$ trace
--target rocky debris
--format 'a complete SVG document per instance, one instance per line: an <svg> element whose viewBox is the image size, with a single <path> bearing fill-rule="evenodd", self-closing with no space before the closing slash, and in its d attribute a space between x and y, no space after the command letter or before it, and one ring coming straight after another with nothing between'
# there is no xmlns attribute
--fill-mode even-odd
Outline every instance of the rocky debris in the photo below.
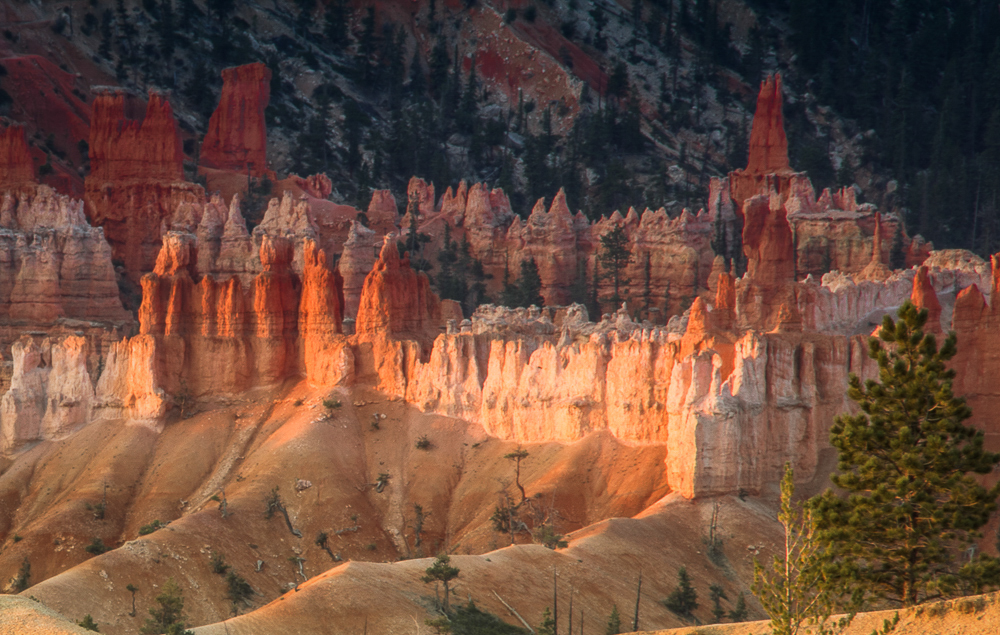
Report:
<svg viewBox="0 0 1000 635"><path fill-rule="evenodd" d="M292 173L288 178L310 196L321 199L326 199L332 194L332 183L328 176L324 174L318 174L302 177Z"/></svg>
<svg viewBox="0 0 1000 635"><path fill-rule="evenodd" d="M267 66L260 62L236 67L227 68L222 71L223 86L219 104L212 115L201 147L200 162L206 167L233 171L258 177L264 175L268 167L266 158L267 138L264 112L269 102L271 73Z"/></svg>

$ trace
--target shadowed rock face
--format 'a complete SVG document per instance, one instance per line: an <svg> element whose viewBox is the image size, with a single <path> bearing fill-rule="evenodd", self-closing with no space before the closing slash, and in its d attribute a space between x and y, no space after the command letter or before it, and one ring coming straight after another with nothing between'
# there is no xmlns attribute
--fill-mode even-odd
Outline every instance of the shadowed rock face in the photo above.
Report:
<svg viewBox="0 0 1000 635"><path fill-rule="evenodd" d="M264 111L269 103L271 72L263 63L255 63L222 70L223 86L219 104L211 117L201 150L200 160L202 165L212 168L236 171L242 174L263 175L267 169L266 149L267 143Z"/></svg>
<svg viewBox="0 0 1000 635"><path fill-rule="evenodd" d="M133 180L175 182L184 180L182 147L171 107L166 98L151 92L144 116L140 121L126 117L126 96L120 93L99 95L94 101L89 146L91 165L90 177L97 183L112 182L119 184Z"/></svg>
<svg viewBox="0 0 1000 635"><path fill-rule="evenodd" d="M0 188L35 182L35 171L29 149L25 139L23 127L14 125L6 128L0 132Z"/></svg>
<svg viewBox="0 0 1000 635"><path fill-rule="evenodd" d="M170 226L176 210L184 206L201 206L204 201L204 192L201 187L184 181L182 148L172 110L167 100L156 93L151 93L142 120L132 119L127 114L133 107L125 93L99 95L94 103L89 142L92 169L85 182L85 198L88 215L94 224L103 228L106 238L111 245L113 258L124 265L129 275L137 282L142 273L152 270L159 250L163 226Z"/></svg>

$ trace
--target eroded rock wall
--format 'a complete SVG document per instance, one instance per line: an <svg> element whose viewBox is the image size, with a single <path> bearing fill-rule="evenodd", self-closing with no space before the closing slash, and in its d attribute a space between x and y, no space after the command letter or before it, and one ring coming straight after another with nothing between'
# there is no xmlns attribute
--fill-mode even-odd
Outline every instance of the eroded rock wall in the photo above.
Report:
<svg viewBox="0 0 1000 635"><path fill-rule="evenodd" d="M138 107L123 93L104 93L94 100L89 140L91 171L85 182L85 199L87 212L94 225L102 227L111 246L114 260L124 265L130 277L137 282L143 273L152 270L160 247L163 228L171 225L175 211L186 206L202 207L205 199L204 190L199 186L185 181L180 138L169 102L157 93L150 93L144 116L140 119L127 116Z"/></svg>

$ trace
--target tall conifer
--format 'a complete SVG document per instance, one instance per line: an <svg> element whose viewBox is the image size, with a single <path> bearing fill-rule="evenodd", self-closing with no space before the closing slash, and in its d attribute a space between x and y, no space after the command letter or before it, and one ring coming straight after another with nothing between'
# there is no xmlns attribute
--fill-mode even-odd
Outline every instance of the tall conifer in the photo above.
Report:
<svg viewBox="0 0 1000 635"><path fill-rule="evenodd" d="M928 313L907 302L900 309L898 322L886 315L877 337L870 338L868 356L879 364L879 379L862 382L855 374L850 377L848 395L860 408L859 414L838 416L831 431L831 444L839 451L838 472L831 480L848 494L846 498L829 491L813 500L820 541L826 544L831 559L827 573L833 584L855 596L882 599L904 606L963 593L977 593L1000 583L1000 564L996 558L975 553L976 541L996 506L1000 485L985 489L971 474L989 474L1000 461L1000 455L983 450L984 433L962 423L971 416L971 409L951 391L955 372L945 365L956 353L956 335L949 333L939 350L934 335L924 333Z"/></svg>

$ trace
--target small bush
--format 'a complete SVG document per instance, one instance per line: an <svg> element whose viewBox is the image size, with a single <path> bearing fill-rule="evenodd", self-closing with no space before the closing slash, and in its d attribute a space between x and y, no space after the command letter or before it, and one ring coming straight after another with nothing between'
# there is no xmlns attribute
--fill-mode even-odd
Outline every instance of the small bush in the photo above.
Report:
<svg viewBox="0 0 1000 635"><path fill-rule="evenodd" d="M270 520L273 516L275 511L280 509L282 505L280 497L278 493L278 486L275 486L270 493L265 499L266 509L265 518Z"/></svg>
<svg viewBox="0 0 1000 635"><path fill-rule="evenodd" d="M523 10L523 16L526 21L530 23L534 22L537 16L537 10L535 6L529 6Z"/></svg>
<svg viewBox="0 0 1000 635"><path fill-rule="evenodd" d="M227 587L227 595L233 606L234 612L238 613L238 606L242 603L248 603L254 594L254 590L246 580L235 571L230 571L226 577Z"/></svg>
<svg viewBox="0 0 1000 635"><path fill-rule="evenodd" d="M23 540L23 537L18 534L14 534L13 538L13 542L16 543L21 542L19 541Z"/></svg>
<svg viewBox="0 0 1000 635"><path fill-rule="evenodd" d="M92 512L94 519L99 520L103 520L105 516L106 508L106 503L102 501L102 502L96 504L86 503L86 509Z"/></svg>
<svg viewBox="0 0 1000 635"><path fill-rule="evenodd" d="M415 446L416 448L422 450L429 450L432 448L432 444L427 435L423 435L416 441Z"/></svg>
<svg viewBox="0 0 1000 635"><path fill-rule="evenodd" d="M139 531L139 535L142 536L148 535L160 529L166 525L157 519L146 525L140 527Z"/></svg>
<svg viewBox="0 0 1000 635"><path fill-rule="evenodd" d="M17 576L14 578L13 585L14 592L17 593L26 590L28 587L28 581L30 578L31 567L30 562L26 556L23 560Z"/></svg>
<svg viewBox="0 0 1000 635"><path fill-rule="evenodd" d="M212 551L210 562L214 573L221 575L226 574L231 567L225 563L224 554L218 552Z"/></svg>
<svg viewBox="0 0 1000 635"><path fill-rule="evenodd" d="M95 537L90 544L85 547L85 551L94 555L100 555L107 552L110 548L104 544L102 538Z"/></svg>
<svg viewBox="0 0 1000 635"><path fill-rule="evenodd" d="M378 548L377 547L375 543L368 543L370 544L366 545L366 549L369 551L374 551Z"/></svg>
<svg viewBox="0 0 1000 635"><path fill-rule="evenodd" d="M86 630L95 632L99 632L98 626L90 614L86 614L82 620L77 623L80 627Z"/></svg>
<svg viewBox="0 0 1000 635"><path fill-rule="evenodd" d="M513 22L516 19L517 15L516 9L512 8L508 8L504 16L504 21L509 24Z"/></svg>
<svg viewBox="0 0 1000 635"><path fill-rule="evenodd" d="M302 406L304 402L303 403L303 399L299 398L301 399L297 399L293 402L293 406L298 407Z"/></svg>
<svg viewBox="0 0 1000 635"><path fill-rule="evenodd" d="M534 530L534 539L539 543L552 550L564 548L568 547L568 542L564 540L564 536L555 532L552 526L548 524L544 524Z"/></svg>
<svg viewBox="0 0 1000 635"><path fill-rule="evenodd" d="M337 399L325 399L322 403L325 409L329 411L340 408L343 404Z"/></svg>

